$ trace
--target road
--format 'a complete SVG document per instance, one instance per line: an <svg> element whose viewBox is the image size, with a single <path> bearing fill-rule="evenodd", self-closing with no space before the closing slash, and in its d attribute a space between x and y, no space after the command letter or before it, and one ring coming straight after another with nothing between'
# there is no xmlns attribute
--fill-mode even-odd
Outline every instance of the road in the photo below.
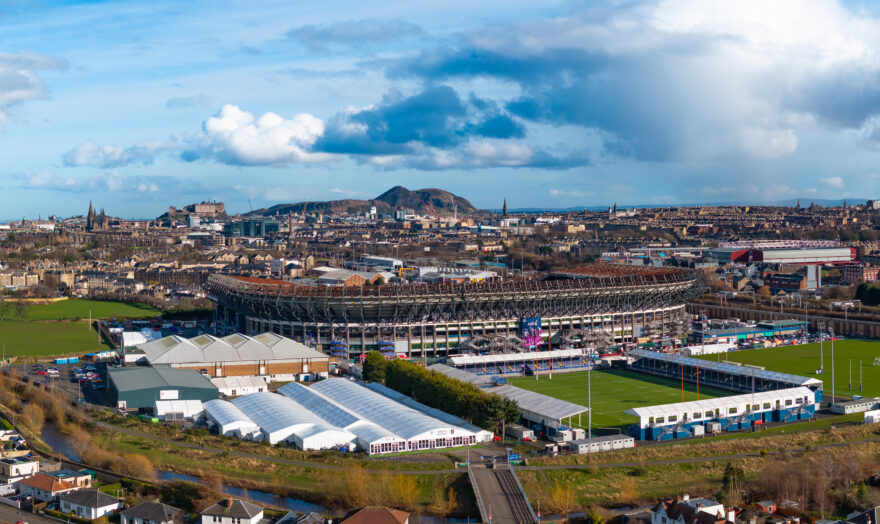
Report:
<svg viewBox="0 0 880 524"><path fill-rule="evenodd" d="M30 513L29 511L23 511L13 507L2 504L0 504L0 521L7 523L14 523L21 521L31 524L59 524L59 521L37 514Z"/></svg>

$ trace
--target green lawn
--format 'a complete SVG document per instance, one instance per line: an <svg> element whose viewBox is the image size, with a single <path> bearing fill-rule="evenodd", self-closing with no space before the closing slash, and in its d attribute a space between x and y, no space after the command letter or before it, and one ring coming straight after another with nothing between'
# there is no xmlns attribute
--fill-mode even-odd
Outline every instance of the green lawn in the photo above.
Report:
<svg viewBox="0 0 880 524"><path fill-rule="evenodd" d="M627 415L623 412L634 407L680 402L682 398L681 383L675 381L626 370L599 370L592 373L591 384L593 414L592 419L594 427L617 426L628 426L636 422L637 418ZM542 375L537 381L534 377L516 377L508 380L512 385L578 404L587 406L587 379L586 372L554 374L552 379ZM703 399L733 395L728 391L701 386L699 398ZM684 383L684 401L697 400L696 385ZM586 427L587 423L586 415L581 415L581 426ZM572 422L577 426L577 419Z"/></svg>
<svg viewBox="0 0 880 524"><path fill-rule="evenodd" d="M820 344L811 344L732 352L720 356L720 359L762 366L769 370L783 372L820 379L824 382L824 393L826 400L831 398L831 342L823 343L825 374L820 376L815 373L820 366ZM839 340L834 343L835 390L838 395L849 397L853 394L860 394L864 396L880 396L880 366L873 366L874 358L880 358L880 342L860 340ZM859 392L859 372L860 362L862 366L862 377L864 391ZM703 360L718 360L717 355L706 355ZM850 376L850 361L852 365L852 390L849 386Z"/></svg>
<svg viewBox="0 0 880 524"><path fill-rule="evenodd" d="M96 331L85 322L55 321L32 322L2 321L0 325L0 344L5 345L5 356L36 356L65 355L73 353L83 353L109 349L107 345L98 343Z"/></svg>
<svg viewBox="0 0 880 524"><path fill-rule="evenodd" d="M88 319L90 311L93 319L111 320L115 318L119 319L152 318L158 316L161 312L151 307L142 304L113 302L81 299L69 299L45 305L33 305L28 308L27 320L65 320ZM14 313L8 313L9 318L14 317Z"/></svg>
<svg viewBox="0 0 880 524"><path fill-rule="evenodd" d="M5 345L5 356L41 356L78 354L108 349L108 346L99 342L95 330L86 324L90 311L93 319L151 318L160 315L159 311L145 305L80 299L71 299L44 305L29 305L22 322L19 322L14 309L6 312L3 321L0 321L0 344Z"/></svg>

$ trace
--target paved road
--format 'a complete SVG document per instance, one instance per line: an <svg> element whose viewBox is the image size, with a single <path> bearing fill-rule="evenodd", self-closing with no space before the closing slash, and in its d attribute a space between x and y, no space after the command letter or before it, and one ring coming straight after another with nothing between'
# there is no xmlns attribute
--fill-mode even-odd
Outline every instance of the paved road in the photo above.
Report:
<svg viewBox="0 0 880 524"><path fill-rule="evenodd" d="M23 511L7 505L0 504L0 522L9 523L14 523L20 521L26 522L30 524L59 524L59 521L38 514L34 514L27 511Z"/></svg>

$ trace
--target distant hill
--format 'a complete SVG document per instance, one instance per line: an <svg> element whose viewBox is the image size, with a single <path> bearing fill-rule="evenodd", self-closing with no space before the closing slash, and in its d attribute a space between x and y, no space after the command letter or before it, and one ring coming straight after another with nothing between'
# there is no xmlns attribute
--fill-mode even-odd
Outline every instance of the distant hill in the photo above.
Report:
<svg viewBox="0 0 880 524"><path fill-rule="evenodd" d="M339 200L277 204L271 207L254 210L252 214L265 216L284 215L289 213L300 214L305 210L309 212L334 213L360 213L368 211L372 207L376 207L378 212L390 212L398 208L412 209L421 214L430 214L430 209L424 202L429 202L440 215L450 216L454 214L456 207L459 214L472 213L476 210L467 199L443 190L433 188L421 189L412 191L399 185L371 200L347 199Z"/></svg>

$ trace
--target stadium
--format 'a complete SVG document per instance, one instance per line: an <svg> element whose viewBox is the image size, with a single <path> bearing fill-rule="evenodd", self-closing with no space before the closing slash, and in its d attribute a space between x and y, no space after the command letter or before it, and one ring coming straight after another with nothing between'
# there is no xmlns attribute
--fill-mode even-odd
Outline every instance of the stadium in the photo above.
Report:
<svg viewBox="0 0 880 524"><path fill-rule="evenodd" d="M685 327L685 303L703 290L703 282L698 271L675 268L656 268L598 264L545 274L534 279L452 284L411 284L353 287L300 285L280 280L213 274L205 285L215 305L215 318L218 334L241 332L249 335L270 331L304 342L333 355L345 357L376 349L390 355L443 356L468 350L514 352L541 346L549 350L587 344L603 345L683 334Z"/></svg>

